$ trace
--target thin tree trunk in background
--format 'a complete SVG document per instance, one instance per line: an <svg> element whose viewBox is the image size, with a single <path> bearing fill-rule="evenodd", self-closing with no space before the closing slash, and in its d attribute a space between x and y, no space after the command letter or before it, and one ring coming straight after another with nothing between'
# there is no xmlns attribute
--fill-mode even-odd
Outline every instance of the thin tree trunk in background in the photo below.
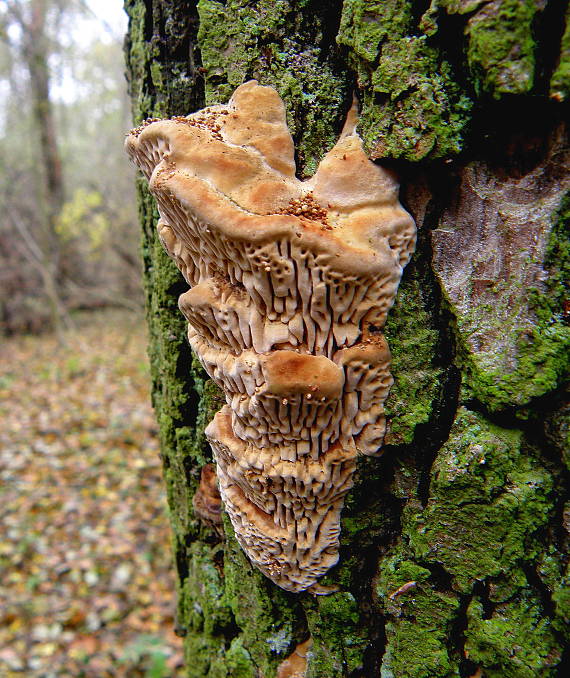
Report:
<svg viewBox="0 0 570 678"><path fill-rule="evenodd" d="M337 593L316 598L283 592L251 567L224 520L224 537L195 511L192 501L211 453L202 432L223 399L191 354L176 299L187 287L155 236L156 208L142 180L139 189L154 401L159 424L179 586L178 629L185 642L189 678L293 676L285 660L310 637L307 678L446 678L450 677L527 678L567 676L570 605L567 583L568 406L564 382L568 373L568 304L564 296L570 256L566 239L570 209L566 120L569 83L570 29L563 4L553 0L495 0L487 3L339 0L261 0L126 0L130 24L125 48L135 120L186 114L211 103L226 102L236 86L253 77L277 88L285 101L296 144L299 174L310 175L338 134L355 88L362 106L360 130L370 157L395 168L402 178L402 198L418 225L418 249L405 274L386 328L395 382L387 404L390 425L382 459L361 458L358 476L343 513L340 562L321 582L339 588Z"/></svg>
<svg viewBox="0 0 570 678"><path fill-rule="evenodd" d="M26 61L30 76L34 115L39 134L41 156L44 170L44 182L49 221L53 231L53 224L61 209L64 198L64 188L62 166L57 143L53 107L50 97L50 79L48 63L49 50L46 32L46 0L32 0L32 13L29 28L29 38L25 49Z"/></svg>
<svg viewBox="0 0 570 678"><path fill-rule="evenodd" d="M61 338L61 323L65 316L65 310L60 298L61 268L60 240L56 231L56 221L64 202L64 184L62 166L57 142L53 106L50 96L49 39L46 33L46 17L48 6L47 0L31 0L28 19L24 20L20 10L21 26L23 34L23 56L30 80L30 89L39 145L40 164L38 197L42 222L41 227L41 249L44 257L43 266L44 291L50 303L52 325Z"/></svg>

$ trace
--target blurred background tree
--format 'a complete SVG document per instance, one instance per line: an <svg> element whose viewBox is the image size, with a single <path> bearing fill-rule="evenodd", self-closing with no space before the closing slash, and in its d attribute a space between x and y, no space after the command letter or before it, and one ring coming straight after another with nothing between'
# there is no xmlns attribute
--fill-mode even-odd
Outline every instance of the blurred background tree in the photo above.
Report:
<svg viewBox="0 0 570 678"><path fill-rule="evenodd" d="M3 105L0 111L0 198L3 208L0 220L0 334L51 328L59 332L70 320L70 311L111 306L141 308L132 172L121 155L121 138L131 124L124 86L120 31L96 21L88 4L82 0L7 0L0 4L0 91Z"/></svg>

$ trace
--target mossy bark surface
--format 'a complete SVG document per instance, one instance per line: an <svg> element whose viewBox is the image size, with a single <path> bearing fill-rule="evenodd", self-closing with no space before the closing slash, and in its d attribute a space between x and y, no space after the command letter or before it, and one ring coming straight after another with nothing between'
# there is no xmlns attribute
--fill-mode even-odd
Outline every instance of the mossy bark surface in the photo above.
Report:
<svg viewBox="0 0 570 678"><path fill-rule="evenodd" d="M340 562L321 582L339 590L329 596L288 595L253 569L234 538L229 520L217 531L199 520L191 504L203 466L212 459L202 431L223 399L190 352L176 299L187 287L156 239L156 208L142 180L139 189L154 404L159 424L179 587L178 630L184 637L189 678L272 678L299 642L313 638L306 675L311 678L442 678L455 677L518 678L566 676L570 600L566 567L569 426L566 390L569 348L567 282L570 263L568 149L564 124L569 93L568 28L563 2L540 0L381 0L260 0L126 0L130 23L125 49L135 119L183 115L215 102L225 103L236 86L251 78L276 87L285 101L296 144L299 176L309 176L336 139L355 90L362 106L360 130L370 157L397 169L402 179L402 198L418 225L418 249L405 273L385 330L393 356L395 383L386 406L391 421L382 458L363 458L343 513Z"/></svg>

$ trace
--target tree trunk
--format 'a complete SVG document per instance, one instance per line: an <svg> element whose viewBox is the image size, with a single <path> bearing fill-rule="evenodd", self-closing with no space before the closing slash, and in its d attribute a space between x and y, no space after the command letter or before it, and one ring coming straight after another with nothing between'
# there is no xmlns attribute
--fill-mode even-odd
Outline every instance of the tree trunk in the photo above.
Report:
<svg viewBox="0 0 570 678"><path fill-rule="evenodd" d="M22 33L22 54L30 80L30 91L35 128L39 145L38 182L37 197L40 216L38 244L41 251L40 270L44 285L44 291L49 302L52 326L62 341L61 324L65 316L65 308L60 298L61 274L61 263L60 240L55 226L64 202L64 183L62 165L56 135L53 103L50 97L50 70L49 65L50 47L46 27L48 5L47 0L30 0L26 16L23 7L15 3L10 7Z"/></svg>
<svg viewBox="0 0 570 678"><path fill-rule="evenodd" d="M564 400L563 379L568 375L568 304L563 295L570 259L565 230L570 209L564 122L568 95L570 26L565 28L564 3L546 0L432 1L431 5L410 0L126 0L130 26L125 48L135 119L183 115L212 103L225 103L237 85L253 77L275 87L286 102L301 177L311 175L321 157L334 144L355 90L361 103L360 133L371 158L390 165L401 175L402 200L418 224L418 250L406 270L386 330L395 381L387 405L390 423L382 458L363 458L343 513L340 563L321 581L339 591L315 598L308 594L287 594L250 566L225 519L222 530L202 507L209 476L201 471L212 460L203 430L223 401L186 344L184 322L176 299L187 287L155 236L157 212L143 181L139 185L154 401L161 439L179 586L178 632L184 636L188 677L442 678L452 677L519 678L564 675L566 622L570 616L568 589L564 589L568 402ZM306 647L302 642L313 640L304 669Z"/></svg>
<svg viewBox="0 0 570 678"><path fill-rule="evenodd" d="M51 232L54 233L54 224L64 202L64 189L62 167L56 137L53 105L50 96L50 82L48 62L49 50L46 32L46 0L33 0L31 4L31 15L24 52L30 77L34 116L38 131L43 171L44 194L47 205L47 216ZM57 236L51 236L57 241Z"/></svg>

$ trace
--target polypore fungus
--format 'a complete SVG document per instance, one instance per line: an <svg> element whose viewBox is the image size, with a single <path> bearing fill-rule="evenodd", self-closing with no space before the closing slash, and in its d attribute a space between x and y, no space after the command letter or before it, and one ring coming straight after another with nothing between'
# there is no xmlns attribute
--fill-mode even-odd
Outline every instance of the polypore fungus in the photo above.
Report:
<svg viewBox="0 0 570 678"><path fill-rule="evenodd" d="M221 510L221 498L217 484L215 468L212 464L205 464L201 470L200 483L192 499L192 504L197 517L207 525L218 531L222 523Z"/></svg>
<svg viewBox="0 0 570 678"><path fill-rule="evenodd" d="M205 430L214 452L221 495L238 540L254 565L283 589L298 592L308 588L338 560L340 513L346 493L352 486L357 454L378 455L385 431L384 402L392 383L389 349L381 331L415 242L414 221L398 202L398 185L391 173L368 160L355 130L356 116L351 112L338 143L322 160L315 175L305 182L296 179L293 142L287 127L284 105L275 90L250 81L237 88L227 105L212 106L188 116L144 123L129 134L125 145L130 156L147 177L159 208L158 232L165 247L192 288L180 297L180 307L189 322L188 339L210 377L224 390L227 403Z"/></svg>

